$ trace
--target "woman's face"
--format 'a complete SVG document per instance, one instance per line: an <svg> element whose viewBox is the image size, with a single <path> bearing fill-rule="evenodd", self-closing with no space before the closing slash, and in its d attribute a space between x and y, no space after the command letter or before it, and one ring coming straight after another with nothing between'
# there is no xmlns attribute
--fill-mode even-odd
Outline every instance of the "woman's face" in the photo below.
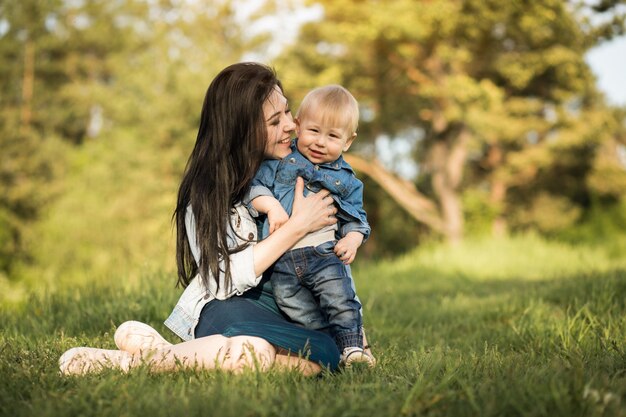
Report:
<svg viewBox="0 0 626 417"><path fill-rule="evenodd" d="M290 146L292 135L296 127L287 100L280 89L277 85L263 105L263 109L267 132L267 140L264 153L265 158L272 159L282 159L290 153Z"/></svg>

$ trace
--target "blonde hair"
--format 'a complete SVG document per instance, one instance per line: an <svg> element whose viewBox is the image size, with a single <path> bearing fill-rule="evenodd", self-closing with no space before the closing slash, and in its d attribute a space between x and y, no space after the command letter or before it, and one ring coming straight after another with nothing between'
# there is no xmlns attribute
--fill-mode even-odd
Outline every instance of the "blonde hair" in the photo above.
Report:
<svg viewBox="0 0 626 417"><path fill-rule="evenodd" d="M345 88L339 85L329 85L313 89L303 99L296 115L297 118L301 120L312 113L321 118L322 123L335 126L347 126L349 137L356 132L358 126L359 114L358 103L351 93Z"/></svg>

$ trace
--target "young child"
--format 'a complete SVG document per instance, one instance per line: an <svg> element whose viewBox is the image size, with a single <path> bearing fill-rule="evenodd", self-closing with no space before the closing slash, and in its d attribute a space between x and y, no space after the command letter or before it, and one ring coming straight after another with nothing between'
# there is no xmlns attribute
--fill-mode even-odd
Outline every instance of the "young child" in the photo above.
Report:
<svg viewBox="0 0 626 417"><path fill-rule="evenodd" d="M358 104L349 91L337 84L313 89L304 98L295 119L297 138L291 144L292 153L283 159L264 161L254 179L246 201L251 214L256 217L261 213L266 215L261 236L266 237L287 221L292 209L296 179L301 176L305 182L305 192L318 192L322 189L329 190L338 208L338 224L307 235L277 261L269 274L277 304L292 320L309 328L330 331L342 353L342 361L347 367L356 362L364 362L374 366L374 359L364 351L362 326L361 305L356 294L349 266L362 242L369 236L370 230L363 207L363 184L356 177L351 167L342 157L342 152L347 151L355 138L359 115Z"/></svg>

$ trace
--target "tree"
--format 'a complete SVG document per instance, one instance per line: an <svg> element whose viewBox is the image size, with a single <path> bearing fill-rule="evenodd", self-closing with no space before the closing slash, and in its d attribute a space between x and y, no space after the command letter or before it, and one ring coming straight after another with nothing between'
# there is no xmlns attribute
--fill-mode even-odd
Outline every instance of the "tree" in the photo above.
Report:
<svg viewBox="0 0 626 417"><path fill-rule="evenodd" d="M324 19L304 27L295 47L285 52L282 71L293 74L290 78L307 86L335 82L346 85L358 97L366 116L362 122L359 135L373 141L382 134L397 139L416 128L422 133L416 158L420 168L418 190L434 200L446 239L457 243L463 235L462 193L467 190L479 190L486 185L489 205L495 214L495 229L504 231L507 219L519 218L531 210L532 205L516 203L534 201L534 190L545 190L543 199L555 197L563 204L583 204L585 191L575 184L584 184L585 168L593 158L598 144L607 138L607 110L595 90L593 77L584 60L584 51L612 32L584 25L590 21L580 10L559 0L514 2L504 6L499 1L453 0L397 0L389 2L344 0L315 2L324 6ZM570 189L547 184L558 177L575 183ZM559 162L564 150L575 157Z"/></svg>
<svg viewBox="0 0 626 417"><path fill-rule="evenodd" d="M121 55L128 57L141 48L142 38L137 22L147 13L147 3L138 1L114 2L95 0L80 2L28 0L22 1L11 0L2 5L2 21L3 31L0 35L0 53L2 57L0 89L4 98L0 101L2 124L2 146L0 187L3 191L0 201L0 221L5 227L0 239L0 271L7 275L17 262L28 260L32 255L27 236L39 218L42 211L62 190L60 175L65 168L65 157L70 147L81 146L86 140L96 138L102 130L105 106L116 101L105 93L117 80L114 65Z"/></svg>
<svg viewBox="0 0 626 417"><path fill-rule="evenodd" d="M46 58L46 47L55 41L46 23L46 18L60 3L26 0L21 2L11 1L0 4L2 28L0 35L0 107L0 204L0 277L7 274L16 262L26 259L28 254L25 246L24 237L25 232L37 218L39 211L49 200L54 191L49 185L58 169L58 153L50 140L44 143L42 139L40 105L39 95L43 86L38 79L38 72Z"/></svg>
<svg viewBox="0 0 626 417"><path fill-rule="evenodd" d="M106 141L111 146L99 148L98 152L124 151L115 145L117 141L127 144L127 154L117 157L116 162L127 161L126 169L149 162L171 177L182 168L184 147L174 146L181 137L192 140L203 92L212 76L223 66L240 58L243 53L240 30L234 23L236 5L228 1L214 2L210 5L195 3L185 8L167 1L147 2L141 0L119 1L90 0L82 2L29 0L10 0L0 5L0 144L0 192L0 274L8 274L18 262L31 260L34 247L43 239L33 235L44 211L50 213L55 197L71 195L78 200L86 196L73 193L82 187L63 181L62 176L80 181L66 170L89 170L84 161L93 155L95 141ZM86 220L97 217L106 202L93 212L84 215ZM60 230L69 223L62 218L57 220ZM73 231L63 230L59 238L67 237ZM92 157L107 160L107 155L99 154ZM52 249L64 246L57 241ZM99 167L108 173L111 167Z"/></svg>
<svg viewBox="0 0 626 417"><path fill-rule="evenodd" d="M196 135L203 96L210 81L225 66L239 60L258 44L258 39L243 37L236 1L198 2L111 2L92 0L87 2L70 2L63 15L56 27L65 45L59 53L57 65L64 69L61 87L57 87L60 113L47 126L58 126L58 133L68 145L64 152L62 190L53 201L48 201L43 208L45 215L30 225L25 238L33 266L22 266L13 274L22 279L49 277L57 282L77 274L106 275L122 272L127 275L149 265L172 267L171 258L163 254L173 253L170 221L177 186ZM61 22L75 22L78 15L83 23L67 29Z"/></svg>
<svg viewBox="0 0 626 417"><path fill-rule="evenodd" d="M589 204L591 190L585 186L585 179L590 172L597 150L616 133L613 114L596 91L593 75L583 59L586 51L609 35L623 30L623 16L616 15L609 25L612 29L608 30L604 24L593 26L590 21L596 7L588 7L588 3L540 2L514 3L504 9L496 2L465 1L463 17L477 13L483 17L479 21L465 21L463 32L468 38L474 61L472 76L490 79L503 91L501 102L492 111L499 121L499 125L488 120L476 130L483 151L469 163L476 175L475 181L487 181L489 185L489 201L496 209L494 232L502 235L508 221L515 226L532 226L544 232L550 232L570 226ZM602 10L609 11L614 7L607 4Z"/></svg>

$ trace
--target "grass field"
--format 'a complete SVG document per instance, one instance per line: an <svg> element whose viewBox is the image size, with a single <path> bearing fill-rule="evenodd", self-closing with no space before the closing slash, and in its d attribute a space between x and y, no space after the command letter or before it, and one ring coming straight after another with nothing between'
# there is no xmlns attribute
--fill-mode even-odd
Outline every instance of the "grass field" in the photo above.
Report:
<svg viewBox="0 0 626 417"><path fill-rule="evenodd" d="M171 274L154 274L129 283L124 277L41 293L21 303L3 306L0 315L0 416L12 416L264 416L626 416L626 256L614 248L569 246L529 236L500 241L473 241L453 250L442 247L422 248L399 259L355 266L354 274L365 311L365 323L379 364L374 370L354 369L307 379L294 373L250 373L235 376L220 372L184 372L156 374L140 368L124 375L114 370L84 377L60 377L56 362L63 351L78 344L114 348L112 337L117 325L129 318L148 322L174 340L162 324L178 296Z"/></svg>

